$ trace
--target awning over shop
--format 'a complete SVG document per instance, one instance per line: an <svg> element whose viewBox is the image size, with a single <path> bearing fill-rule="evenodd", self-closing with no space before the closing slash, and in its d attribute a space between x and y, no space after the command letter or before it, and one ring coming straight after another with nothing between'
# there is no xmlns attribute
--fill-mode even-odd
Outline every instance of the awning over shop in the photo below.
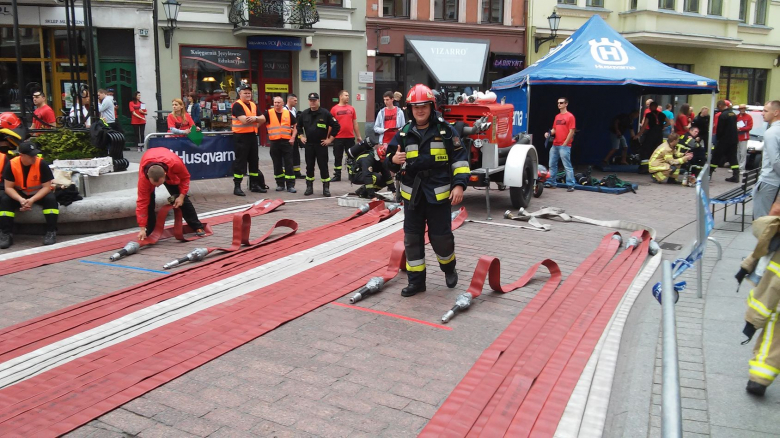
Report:
<svg viewBox="0 0 780 438"><path fill-rule="evenodd" d="M420 36L406 36L406 40L417 55L423 62L439 84L446 85L477 85L482 83L489 50L490 40L440 38Z"/></svg>

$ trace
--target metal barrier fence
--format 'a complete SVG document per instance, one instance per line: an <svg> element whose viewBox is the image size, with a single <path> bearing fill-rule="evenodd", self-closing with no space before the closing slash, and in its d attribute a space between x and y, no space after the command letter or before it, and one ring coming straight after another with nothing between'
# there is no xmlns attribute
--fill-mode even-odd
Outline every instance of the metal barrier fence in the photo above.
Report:
<svg viewBox="0 0 780 438"><path fill-rule="evenodd" d="M666 260L663 265L662 297L661 295L663 336L662 343L662 391L661 436L665 438L682 438L682 415L676 329L676 318L675 314L676 292L673 285L672 274L672 266L670 261Z"/></svg>

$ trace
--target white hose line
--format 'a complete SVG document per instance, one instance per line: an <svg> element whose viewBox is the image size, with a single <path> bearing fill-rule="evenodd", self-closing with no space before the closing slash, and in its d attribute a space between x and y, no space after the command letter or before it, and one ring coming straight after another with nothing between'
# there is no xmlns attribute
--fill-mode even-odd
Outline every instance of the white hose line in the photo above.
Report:
<svg viewBox="0 0 780 438"><path fill-rule="evenodd" d="M7 387L55 367L186 317L216 305L265 287L325 263L389 235L402 229L403 214L397 214L387 220L319 245L282 258L145 308L81 333L56 342L0 364L0 388Z"/></svg>
<svg viewBox="0 0 780 438"><path fill-rule="evenodd" d="M651 257L632 283L622 298L597 344L575 387L559 423L554 436L558 438L585 437L597 438L602 436L606 418L623 330L628 316L636 299L652 277L662 260L662 251L660 250L655 256Z"/></svg>

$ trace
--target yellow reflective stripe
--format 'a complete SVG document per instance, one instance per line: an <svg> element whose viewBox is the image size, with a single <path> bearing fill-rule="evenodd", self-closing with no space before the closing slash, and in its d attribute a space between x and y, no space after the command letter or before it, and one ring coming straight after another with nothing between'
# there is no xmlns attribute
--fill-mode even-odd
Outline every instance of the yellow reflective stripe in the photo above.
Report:
<svg viewBox="0 0 780 438"><path fill-rule="evenodd" d="M763 338L761 347L760 352L757 358L757 362L764 363L765 361L772 343L773 334L774 328L775 323L777 319L777 313L773 313L769 319L764 329Z"/></svg>
<svg viewBox="0 0 780 438"><path fill-rule="evenodd" d="M761 315L765 317L769 317L772 313L766 307L763 303L758 300L754 298L754 291L755 290L751 289L748 296L747 303L750 308L752 308Z"/></svg>
<svg viewBox="0 0 780 438"><path fill-rule="evenodd" d="M419 154L417 150L413 151L406 152L406 158L409 159L417 158Z"/></svg>
<svg viewBox="0 0 780 438"><path fill-rule="evenodd" d="M464 167L469 168L469 162L467 161L457 161L452 164L451 167L453 170L454 171L455 169Z"/></svg>
<svg viewBox="0 0 780 438"><path fill-rule="evenodd" d="M440 148L431 148L430 151L430 155L446 155L447 153L446 149Z"/></svg>
<svg viewBox="0 0 780 438"><path fill-rule="evenodd" d="M768 270L774 273L779 277L780 277L780 264L776 263L777 262L770 261L769 265L767 266L767 270Z"/></svg>
<svg viewBox="0 0 780 438"><path fill-rule="evenodd" d="M446 257L441 257L437 254L436 254L438 262L441 264L446 264L450 263L455 260L455 253L453 252L452 254Z"/></svg>
<svg viewBox="0 0 780 438"><path fill-rule="evenodd" d="M59 210L57 209L43 209L43 213L44 215L49 214L59 214Z"/></svg>
<svg viewBox="0 0 780 438"><path fill-rule="evenodd" d="M426 268L424 259L420 259L422 260L410 260L412 261L407 260L406 265L406 270L412 272L420 272L425 270Z"/></svg>
<svg viewBox="0 0 780 438"><path fill-rule="evenodd" d="M749 361L751 372L754 371L762 373L771 380L780 375L780 370L765 363L761 363L756 361Z"/></svg>
<svg viewBox="0 0 780 438"><path fill-rule="evenodd" d="M7 217L15 217L15 213L10 211L0 211L0 217L4 216Z"/></svg>
<svg viewBox="0 0 780 438"><path fill-rule="evenodd" d="M470 168L468 167L458 167L460 168L455 168L453 171L453 175L456 175L464 173L470 173Z"/></svg>
<svg viewBox="0 0 780 438"><path fill-rule="evenodd" d="M285 176L284 172L283 174L275 175L274 176L275 179L280 178L278 179L283 178L285 177Z"/></svg>
<svg viewBox="0 0 780 438"><path fill-rule="evenodd" d="M413 189L410 187L403 184L400 184L400 189L401 195L404 199L409 200L411 200L411 196Z"/></svg>
<svg viewBox="0 0 780 438"><path fill-rule="evenodd" d="M434 191L437 200L440 201L448 198L450 194L450 187L448 184L447 186L443 186L435 188Z"/></svg>
<svg viewBox="0 0 780 438"><path fill-rule="evenodd" d="M233 174L233 177L237 179L243 179L244 175L242 174Z"/></svg>

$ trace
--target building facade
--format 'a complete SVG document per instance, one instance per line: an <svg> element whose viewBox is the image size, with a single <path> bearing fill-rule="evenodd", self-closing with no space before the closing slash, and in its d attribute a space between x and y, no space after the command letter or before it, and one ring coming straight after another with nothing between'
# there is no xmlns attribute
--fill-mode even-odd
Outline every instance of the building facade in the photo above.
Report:
<svg viewBox="0 0 780 438"><path fill-rule="evenodd" d="M365 27L365 4L351 0L327 0L305 10L298 6L307 2L275 2L192 0L183 3L179 12L177 27L167 49L160 40L162 97L163 110L169 110L172 99L195 94L202 108L206 129L230 129L230 105L237 98L236 89L243 81L252 85L254 98L262 109L270 108L276 95L286 98L290 92L299 96L299 108L308 108L307 95L312 92L320 93L322 107L330 108L337 103L338 92L343 89L351 92L351 103L356 109L359 121L365 121L365 93L358 90L359 73L366 70ZM161 17L160 28L167 25ZM269 9L272 4L279 9Z"/></svg>
<svg viewBox="0 0 780 438"><path fill-rule="evenodd" d="M129 102L137 91L141 92L143 100L153 102L155 93L154 46L150 31L152 27L152 1L95 1L92 9L93 35L87 36L83 30L83 9L77 4L75 17L79 36L72 50L78 53L79 66L72 66L69 60L66 27L66 14L64 5L54 2L24 2L18 6L23 78L18 77L13 25L13 10L11 6L0 6L0 111L20 112L20 103L26 99L28 111L33 106L29 96L33 89L41 88L46 92L48 103L58 116L72 107L71 72L83 81L87 79L85 38L92 36L96 54L97 87L114 89L119 119L126 127L125 131L131 137ZM148 127L153 128L155 120L151 119Z"/></svg>
<svg viewBox="0 0 780 438"><path fill-rule="evenodd" d="M770 0L546 0L529 3L529 64L541 58L555 45L570 35L594 14L598 14L611 26L639 48L659 61L676 68L718 80L721 99L731 99L732 103L762 104L766 101L780 98L780 30L773 27L780 22L780 2ZM697 112L701 107L710 105L710 96L664 96L650 95L662 104L673 103L676 110L683 103L690 103ZM551 32L547 18L555 10L561 17L557 40L543 44L537 54L534 50L534 38L550 36Z"/></svg>
<svg viewBox="0 0 780 438"><path fill-rule="evenodd" d="M382 95L387 91L401 91L404 95L413 84L422 83L444 90L450 102L467 87L473 90L486 90L494 80L522 70L525 66L525 0L367 0L366 34L368 45L368 68L373 74L373 82L361 84L369 95L367 106L372 109L367 119L372 121L383 104Z"/></svg>

